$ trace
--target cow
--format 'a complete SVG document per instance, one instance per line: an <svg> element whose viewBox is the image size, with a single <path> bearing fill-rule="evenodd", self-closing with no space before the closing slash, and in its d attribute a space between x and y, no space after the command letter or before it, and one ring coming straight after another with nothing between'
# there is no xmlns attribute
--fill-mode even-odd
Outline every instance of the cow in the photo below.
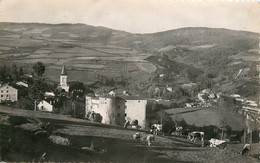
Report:
<svg viewBox="0 0 260 163"><path fill-rule="evenodd" d="M158 135L158 132L162 132L162 125L160 124L153 124L151 127L150 133L157 135Z"/></svg>
<svg viewBox="0 0 260 163"><path fill-rule="evenodd" d="M203 147L204 145L204 132L194 131L195 132L188 133L188 140L190 141L197 142L201 142Z"/></svg>
<svg viewBox="0 0 260 163"><path fill-rule="evenodd" d="M226 141L217 139L212 139L214 138L210 139L209 143L210 141L210 147L217 147L221 149L225 149L227 145Z"/></svg>
<svg viewBox="0 0 260 163"><path fill-rule="evenodd" d="M178 126L177 128L176 126L176 132L178 136L181 136L183 131L183 127L182 126Z"/></svg>
<svg viewBox="0 0 260 163"><path fill-rule="evenodd" d="M134 134L133 135L133 139L136 140L140 140L141 137L139 132L138 132Z"/></svg>

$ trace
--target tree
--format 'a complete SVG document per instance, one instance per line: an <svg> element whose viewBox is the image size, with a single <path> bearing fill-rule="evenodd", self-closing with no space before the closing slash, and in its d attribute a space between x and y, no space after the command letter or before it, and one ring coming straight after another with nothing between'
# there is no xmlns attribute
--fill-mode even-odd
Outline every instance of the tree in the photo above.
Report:
<svg viewBox="0 0 260 163"><path fill-rule="evenodd" d="M24 75L23 68L21 66L18 73L20 77Z"/></svg>
<svg viewBox="0 0 260 163"><path fill-rule="evenodd" d="M85 87L83 83L82 82L74 81L72 82L70 82L69 85L70 85L69 92L72 92L73 93L73 97L77 97L78 96L82 98L84 96L85 92Z"/></svg>
<svg viewBox="0 0 260 163"><path fill-rule="evenodd" d="M38 63L34 64L32 68L33 68L38 78L41 77L43 76L41 75L43 75L45 71L45 67L43 63L41 62L36 62Z"/></svg>
<svg viewBox="0 0 260 163"><path fill-rule="evenodd" d="M17 67L15 63L13 63L13 64L10 71L11 78L15 81L17 81L19 77L18 76Z"/></svg>
<svg viewBox="0 0 260 163"><path fill-rule="evenodd" d="M32 99L28 98L28 96L26 97L22 97L19 99L18 106L22 109L29 110L33 110L34 106L34 101L33 103Z"/></svg>
<svg viewBox="0 0 260 163"><path fill-rule="evenodd" d="M39 80L35 80L33 85L32 86L29 91L29 97L33 100L42 100L44 98L44 94L46 90L46 86L44 82L44 81Z"/></svg>

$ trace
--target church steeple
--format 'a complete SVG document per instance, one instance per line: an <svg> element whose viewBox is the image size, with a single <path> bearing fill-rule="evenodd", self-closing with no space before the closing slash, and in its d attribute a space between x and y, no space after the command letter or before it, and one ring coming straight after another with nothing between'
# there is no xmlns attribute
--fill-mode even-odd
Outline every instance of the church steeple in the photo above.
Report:
<svg viewBox="0 0 260 163"><path fill-rule="evenodd" d="M60 77L60 83L58 87L62 89L66 92L69 92L69 86L67 82L67 75L65 67L65 65L63 65Z"/></svg>
<svg viewBox="0 0 260 163"><path fill-rule="evenodd" d="M65 67L65 66L64 64L61 72L61 75L67 75Z"/></svg>

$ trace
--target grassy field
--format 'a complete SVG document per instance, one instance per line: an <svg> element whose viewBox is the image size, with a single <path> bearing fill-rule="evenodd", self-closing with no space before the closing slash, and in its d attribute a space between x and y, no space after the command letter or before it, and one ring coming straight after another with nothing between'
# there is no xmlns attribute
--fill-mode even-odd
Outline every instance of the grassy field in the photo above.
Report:
<svg viewBox="0 0 260 163"><path fill-rule="evenodd" d="M185 139L177 137L171 137L155 136L155 141L150 148L145 142L134 141L132 138L133 133L138 132L133 130L127 130L120 127L95 123L91 123L87 121L67 117L63 115L55 115L48 113L20 110L8 107L0 107L0 125L1 129L0 131L1 137L0 141L1 147L1 160L6 161L68 161L115 162L147 162L151 163L162 162L207 162L210 160L216 162L257 162L257 160L252 158L243 156L229 150L221 150L214 148L204 147L200 147L200 145L190 142ZM24 126L29 126L38 125L30 122L25 118L34 119L35 117L39 118L43 123L50 122L50 128L47 135L35 135L32 129ZM66 138L70 141L70 145L64 146L52 143L47 137L54 134ZM91 143L93 143L95 151L85 150L81 147L90 147ZM146 137L147 133L143 131L139 131L142 137ZM9 117L7 122L2 117L7 115ZM8 125L2 124L4 122L10 124ZM236 149L242 149L240 147Z"/></svg>
<svg viewBox="0 0 260 163"><path fill-rule="evenodd" d="M245 124L242 116L240 116L236 113L232 113L229 111L223 109L217 108L175 108L166 110L164 111L167 113L171 116L173 120L185 120L187 124L198 126L206 126L213 125L221 127L221 125L222 121L226 123L228 125L234 130L242 130Z"/></svg>

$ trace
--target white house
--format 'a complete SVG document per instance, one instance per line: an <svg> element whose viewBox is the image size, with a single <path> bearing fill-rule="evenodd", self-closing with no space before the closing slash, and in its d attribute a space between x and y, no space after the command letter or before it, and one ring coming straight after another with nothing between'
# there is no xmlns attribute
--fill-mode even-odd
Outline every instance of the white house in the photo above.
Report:
<svg viewBox="0 0 260 163"><path fill-rule="evenodd" d="M54 97L55 96L54 92L45 92L44 96L45 94L45 96Z"/></svg>
<svg viewBox="0 0 260 163"><path fill-rule="evenodd" d="M14 88L14 87L9 85L9 83L7 83L0 86L0 103L4 101L11 101L13 102L18 100L18 89Z"/></svg>
<svg viewBox="0 0 260 163"><path fill-rule="evenodd" d="M166 89L171 92L173 92L173 88L168 86L167 85Z"/></svg>
<svg viewBox="0 0 260 163"><path fill-rule="evenodd" d="M109 92L110 97L111 96L115 96L115 92L113 90Z"/></svg>
<svg viewBox="0 0 260 163"><path fill-rule="evenodd" d="M38 110L42 111L46 111L51 112L53 111L53 105L51 100L50 103L44 100L43 100L37 105L38 109Z"/></svg>
<svg viewBox="0 0 260 163"><path fill-rule="evenodd" d="M27 88L28 88L28 84L24 82L20 81L16 83L16 85L23 86Z"/></svg>

